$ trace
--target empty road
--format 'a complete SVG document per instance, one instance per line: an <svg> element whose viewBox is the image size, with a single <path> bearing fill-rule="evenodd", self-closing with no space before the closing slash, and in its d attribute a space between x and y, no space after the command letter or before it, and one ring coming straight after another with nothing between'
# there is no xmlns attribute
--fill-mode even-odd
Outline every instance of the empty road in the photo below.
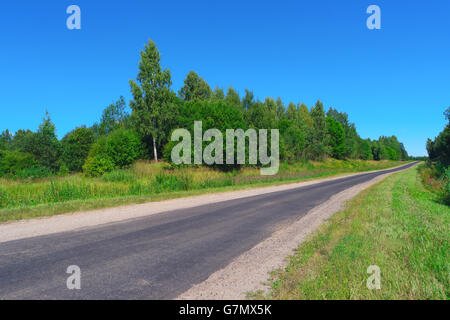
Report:
<svg viewBox="0 0 450 320"><path fill-rule="evenodd" d="M270 236L277 228L300 218L314 207L328 200L331 196L353 186L370 180L379 175L411 167L414 163L405 167L368 173L324 182L299 188L162 213L140 218L85 229L0 243L0 299L173 299L227 264L233 259ZM81 268L81 290L68 290L66 284L69 275L66 271L71 264Z"/></svg>

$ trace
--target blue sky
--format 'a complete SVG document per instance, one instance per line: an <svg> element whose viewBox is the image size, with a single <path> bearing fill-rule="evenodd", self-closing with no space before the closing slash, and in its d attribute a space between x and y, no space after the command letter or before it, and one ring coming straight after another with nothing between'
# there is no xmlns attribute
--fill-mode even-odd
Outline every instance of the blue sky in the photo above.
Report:
<svg viewBox="0 0 450 320"><path fill-rule="evenodd" d="M104 108L122 95L129 101L131 97L128 81L136 76L140 50L149 38L154 40L162 54L162 64L171 70L174 90L178 91L190 69L198 72L213 88L217 85L224 88L232 85L242 94L245 88L251 89L260 100L267 96L280 97L286 102L303 102L310 106L319 98L326 107L332 106L348 113L363 138L377 138L381 135L396 135L411 155L425 155L425 139L434 137L445 127L443 112L450 104L450 0L386 1L376 0L242 1L151 1L123 0L111 1L94 0L22 1L3 2L0 14L0 106L1 110L0 131L8 128L13 132L21 128L37 129L47 109L56 125L59 138L74 128L84 124L89 126L99 119ZM66 26L66 9L71 3L81 7L82 30L68 30ZM381 7L382 30L369 30L366 26L366 8L373 3Z"/></svg>

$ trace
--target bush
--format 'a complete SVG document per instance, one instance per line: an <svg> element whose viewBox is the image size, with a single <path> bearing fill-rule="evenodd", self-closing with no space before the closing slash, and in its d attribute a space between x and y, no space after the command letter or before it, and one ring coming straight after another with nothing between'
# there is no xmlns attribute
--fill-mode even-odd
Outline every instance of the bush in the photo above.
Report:
<svg viewBox="0 0 450 320"><path fill-rule="evenodd" d="M441 193L441 199L445 204L450 205L450 167L449 167L445 170L444 174L441 179L443 184L443 185Z"/></svg>
<svg viewBox="0 0 450 320"><path fill-rule="evenodd" d="M83 170L86 175L95 177L96 176L100 176L110 171L114 170L114 163L112 159L108 155L106 151L106 143L107 141L105 137L102 137L97 140L97 142L93 144L89 152L88 158L86 160L83 166Z"/></svg>
<svg viewBox="0 0 450 320"><path fill-rule="evenodd" d="M83 171L88 175L93 177L100 176L108 172L110 172L114 170L114 164L111 158L110 158L106 155L95 155L93 156L88 158L85 163L83 167Z"/></svg>
<svg viewBox="0 0 450 320"><path fill-rule="evenodd" d="M63 161L67 167L70 172L80 172L85 161L89 153L91 147L95 140L93 132L85 127L81 127L76 129L68 134L62 139L63 151Z"/></svg>
<svg viewBox="0 0 450 320"><path fill-rule="evenodd" d="M20 171L26 169L31 168L37 165L35 158L30 154L17 151L9 151L3 150L5 151L0 151L0 175L9 176L14 176Z"/></svg>
<svg viewBox="0 0 450 320"><path fill-rule="evenodd" d="M48 168L43 166L35 165L34 166L27 168L22 169L18 171L14 176L20 179L37 178L44 178L49 177L53 175L53 172Z"/></svg>
<svg viewBox="0 0 450 320"><path fill-rule="evenodd" d="M109 135L106 142L106 153L113 162L116 167L122 168L128 166L134 162L137 158L143 154L142 150L143 150L141 142L138 136L134 131L130 130L122 129L118 129Z"/></svg>

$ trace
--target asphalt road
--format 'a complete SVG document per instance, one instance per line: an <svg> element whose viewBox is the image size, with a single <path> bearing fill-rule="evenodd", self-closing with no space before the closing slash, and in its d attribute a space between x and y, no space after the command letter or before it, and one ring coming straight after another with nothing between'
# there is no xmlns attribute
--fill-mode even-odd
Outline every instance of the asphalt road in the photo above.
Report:
<svg viewBox="0 0 450 320"><path fill-rule="evenodd" d="M314 207L326 201L333 195L358 184L368 181L381 174L401 170L397 168L339 179L294 189L163 213L104 226L92 227L87 229L0 243L0 299L171 299L184 292L195 284L207 279L210 274L226 266L231 260L270 236L277 228L301 217ZM75 264L81 268L81 290L68 290L66 283L68 276L67 267Z"/></svg>

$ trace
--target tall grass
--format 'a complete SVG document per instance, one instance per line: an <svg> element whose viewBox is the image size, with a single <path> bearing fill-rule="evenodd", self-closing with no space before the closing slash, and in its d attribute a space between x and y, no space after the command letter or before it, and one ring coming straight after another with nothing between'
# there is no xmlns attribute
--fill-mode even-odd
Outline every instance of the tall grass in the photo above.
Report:
<svg viewBox="0 0 450 320"><path fill-rule="evenodd" d="M44 204L61 203L76 200L106 199L129 196L148 196L163 193L226 187L230 186L258 184L268 182L303 180L318 177L322 177L344 173L380 169L394 166L400 163L389 161L363 161L359 160L341 161L331 159L324 162L282 164L279 173L274 176L261 176L258 168L244 168L240 171L228 172L223 172L204 167L198 168L188 168L171 170L163 163L152 163L141 161L134 164L131 168L124 170L117 170L98 178L89 178L80 174L61 177L54 177L31 181L27 180L14 180L0 179L0 209L22 208Z"/></svg>

